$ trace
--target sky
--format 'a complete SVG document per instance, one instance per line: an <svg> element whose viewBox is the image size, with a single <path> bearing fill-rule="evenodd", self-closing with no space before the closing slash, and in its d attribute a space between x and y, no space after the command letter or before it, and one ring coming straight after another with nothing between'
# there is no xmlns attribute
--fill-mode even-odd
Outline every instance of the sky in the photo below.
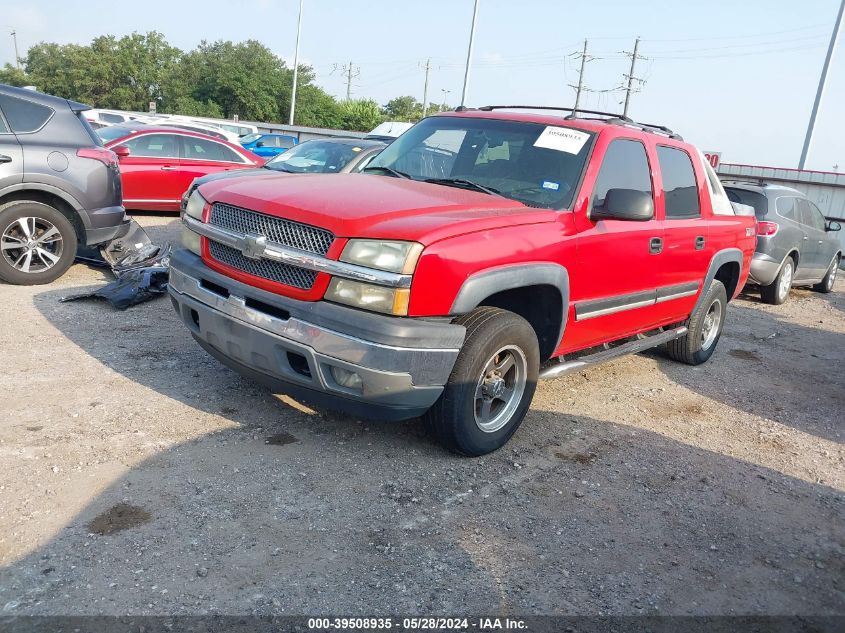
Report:
<svg viewBox="0 0 845 633"><path fill-rule="evenodd" d="M642 37L634 75L644 80L632 96L629 115L638 120L668 126L705 151L721 151L723 161L781 167L797 167L813 101L840 0L717 0L701 1L559 0L480 0L467 105L510 104L572 106L580 61L575 57L587 37L589 56L581 107L621 113L624 93L616 89L623 84L635 38ZM426 60L431 59L428 100L459 104L474 0L428 0L421 2L370 0L305 0L299 61L313 65L319 85L335 96L346 97L345 65L353 65L352 96L385 103L394 96L409 95L423 99ZM189 50L204 40L259 40L290 64L294 54L298 0L182 1L145 0L131 5L123 2L88 0L82 5L55 0L0 0L0 65L15 59L9 29L16 29L21 53L36 42L86 43L98 35L161 31L172 45ZM830 70L806 168L845 172L845 127L841 120L845 102L845 41L841 41Z"/></svg>

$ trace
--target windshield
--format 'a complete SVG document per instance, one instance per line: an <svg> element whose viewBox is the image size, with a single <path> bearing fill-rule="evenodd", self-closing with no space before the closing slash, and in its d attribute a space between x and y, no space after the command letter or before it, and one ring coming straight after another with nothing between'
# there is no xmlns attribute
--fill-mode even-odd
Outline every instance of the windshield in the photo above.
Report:
<svg viewBox="0 0 845 633"><path fill-rule="evenodd" d="M253 142L259 139L264 135L261 134L254 133L252 134L248 134L240 138L240 142L243 144L248 144Z"/></svg>
<svg viewBox="0 0 845 633"><path fill-rule="evenodd" d="M363 148L353 144L335 142L327 140L312 140L300 144L280 154L264 165L268 168L295 173L337 173L359 154Z"/></svg>
<svg viewBox="0 0 845 633"><path fill-rule="evenodd" d="M114 126L104 127L96 129L95 132L105 143L128 135L135 129L116 125Z"/></svg>
<svg viewBox="0 0 845 633"><path fill-rule="evenodd" d="M570 207L591 145L592 133L566 127L547 126L535 123L475 118L438 116L425 119L399 137L373 160L364 171L380 175L407 176L413 179L476 190L513 199L533 207L560 209Z"/></svg>

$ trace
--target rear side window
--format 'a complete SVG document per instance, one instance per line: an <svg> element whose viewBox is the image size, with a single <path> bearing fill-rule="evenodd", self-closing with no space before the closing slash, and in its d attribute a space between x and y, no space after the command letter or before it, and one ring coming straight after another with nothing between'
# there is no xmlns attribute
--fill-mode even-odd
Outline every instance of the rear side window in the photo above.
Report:
<svg viewBox="0 0 845 633"><path fill-rule="evenodd" d="M663 146L657 146L658 161L661 169L665 198L665 214L667 219L699 217L700 213L700 208L697 183L690 156L684 150Z"/></svg>
<svg viewBox="0 0 845 633"><path fill-rule="evenodd" d="M796 199L791 197L779 197L776 202L777 214L787 219L795 221L801 221L796 212Z"/></svg>
<svg viewBox="0 0 845 633"><path fill-rule="evenodd" d="M242 157L233 150L219 143L205 139L183 136L183 157L187 159L232 162L243 163Z"/></svg>
<svg viewBox="0 0 845 633"><path fill-rule="evenodd" d="M650 173L645 147L639 141L622 139L612 141L606 152L595 186L592 198L592 207L602 207L607 193L610 189L624 189L641 191L652 196L652 187Z"/></svg>
<svg viewBox="0 0 845 633"><path fill-rule="evenodd" d="M0 108L3 112L11 130L16 133L30 133L39 130L50 118L54 111L49 107L26 100L0 94Z"/></svg>

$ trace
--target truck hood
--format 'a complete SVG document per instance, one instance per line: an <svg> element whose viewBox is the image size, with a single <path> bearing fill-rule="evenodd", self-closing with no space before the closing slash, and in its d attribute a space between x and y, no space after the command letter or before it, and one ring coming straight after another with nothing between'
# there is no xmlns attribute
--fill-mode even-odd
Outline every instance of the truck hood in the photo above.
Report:
<svg viewBox="0 0 845 633"><path fill-rule="evenodd" d="M363 237L410 240L426 244L457 235L518 224L530 224L555 221L556 211L528 207L516 201L475 191L387 176L356 174L279 174L257 177L251 175L208 182L200 186L200 193L211 202L221 202L328 229L339 237Z"/></svg>

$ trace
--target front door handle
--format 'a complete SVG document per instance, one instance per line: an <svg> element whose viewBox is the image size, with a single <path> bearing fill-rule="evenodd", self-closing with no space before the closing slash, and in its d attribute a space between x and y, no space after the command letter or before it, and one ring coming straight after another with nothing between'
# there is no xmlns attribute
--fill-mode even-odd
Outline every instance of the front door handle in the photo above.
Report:
<svg viewBox="0 0 845 633"><path fill-rule="evenodd" d="M697 250L701 250L704 248L705 244L705 238L702 236L697 236L695 239L695 249Z"/></svg>
<svg viewBox="0 0 845 633"><path fill-rule="evenodd" d="M161 167L161 170L166 171L172 171L176 169L176 167L167 165L169 166L165 166Z"/></svg>
<svg viewBox="0 0 845 633"><path fill-rule="evenodd" d="M663 241L660 237L655 237L650 239L649 246L649 250L650 254L661 254L663 247Z"/></svg>
<svg viewBox="0 0 845 633"><path fill-rule="evenodd" d="M0 155L0 164L4 163L8 163L12 162L12 158L10 156L6 155Z"/></svg>

